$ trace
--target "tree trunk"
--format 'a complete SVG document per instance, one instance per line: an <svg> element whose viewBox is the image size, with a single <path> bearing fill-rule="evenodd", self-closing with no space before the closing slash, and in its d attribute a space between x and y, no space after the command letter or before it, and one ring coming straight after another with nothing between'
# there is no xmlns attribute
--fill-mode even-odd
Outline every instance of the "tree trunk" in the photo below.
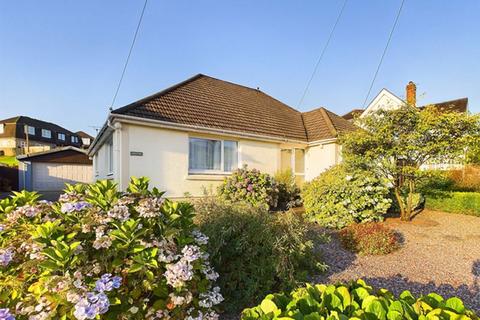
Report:
<svg viewBox="0 0 480 320"><path fill-rule="evenodd" d="M398 187L394 187L394 192L399 206L400 212L400 216L402 221L408 221L408 218L407 220L405 219L406 213L405 208L402 197L401 198L400 188Z"/></svg>
<svg viewBox="0 0 480 320"><path fill-rule="evenodd" d="M405 220L403 221L409 221L411 220L411 216L414 208L413 207L413 199L415 188L415 186L414 181L410 180L409 179L408 184L409 190L407 198L407 202L405 210Z"/></svg>

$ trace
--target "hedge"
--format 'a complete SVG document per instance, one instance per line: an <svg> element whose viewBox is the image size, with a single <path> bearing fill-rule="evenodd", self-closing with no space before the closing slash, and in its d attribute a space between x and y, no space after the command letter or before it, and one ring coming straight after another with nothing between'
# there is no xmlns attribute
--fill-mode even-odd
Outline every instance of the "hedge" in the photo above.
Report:
<svg viewBox="0 0 480 320"><path fill-rule="evenodd" d="M462 214L478 216L480 217L480 192L449 192L439 191L432 194L426 195L426 203L425 205L427 209Z"/></svg>

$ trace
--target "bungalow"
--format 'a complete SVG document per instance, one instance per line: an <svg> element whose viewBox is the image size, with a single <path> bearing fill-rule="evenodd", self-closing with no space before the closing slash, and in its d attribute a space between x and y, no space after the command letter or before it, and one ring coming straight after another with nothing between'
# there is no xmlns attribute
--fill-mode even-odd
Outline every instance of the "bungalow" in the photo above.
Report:
<svg viewBox="0 0 480 320"><path fill-rule="evenodd" d="M310 180L331 166L340 162L340 147L337 141L338 134L356 129L352 123L324 108L318 108L308 112L301 112L294 109L259 90L199 74L160 92L110 112L107 120L87 152L93 159L94 179L114 179L125 190L131 176L148 176L154 186L166 191L169 197L176 198L188 195L201 196L205 187L216 186L235 169L245 165L272 174L285 169L291 169L299 183Z"/></svg>

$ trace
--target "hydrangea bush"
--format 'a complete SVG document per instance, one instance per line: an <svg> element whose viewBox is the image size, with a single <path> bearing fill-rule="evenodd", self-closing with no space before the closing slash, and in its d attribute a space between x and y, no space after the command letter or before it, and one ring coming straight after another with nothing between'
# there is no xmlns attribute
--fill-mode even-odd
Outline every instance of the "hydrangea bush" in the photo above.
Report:
<svg viewBox="0 0 480 320"><path fill-rule="evenodd" d="M149 190L148 180L144 178L133 178L127 192L119 192L116 185L109 181L101 181L91 185L69 186L57 202L37 201L38 196L33 193L23 192L0 202L0 319L124 319L219 319L214 307L224 299L214 283L218 276L211 266L205 248L209 239L193 227L193 207L186 203L176 203L164 198L157 189Z"/></svg>
<svg viewBox="0 0 480 320"><path fill-rule="evenodd" d="M295 290L290 293L268 294L259 306L243 310L241 320L254 320L258 319L265 320L283 319L310 320L335 319L376 320L399 320L406 319L410 320L423 319L449 319L478 320L479 318L474 311L465 307L461 299L454 297L446 299L436 293L432 293L416 298L408 290L401 293L398 298L386 289L375 290L361 279L347 284L327 285L323 284L309 285Z"/></svg>
<svg viewBox="0 0 480 320"><path fill-rule="evenodd" d="M255 206L265 206L272 209L277 207L278 203L279 191L278 186L273 177L256 169L248 169L246 165L243 168L235 170L229 177L227 177L219 187L219 194L226 200L234 202L241 201L245 201Z"/></svg>
<svg viewBox="0 0 480 320"><path fill-rule="evenodd" d="M326 171L312 181L305 184L302 190L302 196L306 213L309 218L323 226L334 228L342 228L352 223L379 221L383 220L383 216L391 206L391 199L389 199L389 189L386 181L366 171L355 170L351 170L342 165L338 165Z"/></svg>

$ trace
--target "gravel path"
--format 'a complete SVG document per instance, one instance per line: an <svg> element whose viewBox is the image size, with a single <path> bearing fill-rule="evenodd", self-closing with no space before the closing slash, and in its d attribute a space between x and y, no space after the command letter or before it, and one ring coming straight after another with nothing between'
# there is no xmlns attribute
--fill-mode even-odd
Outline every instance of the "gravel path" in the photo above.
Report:
<svg viewBox="0 0 480 320"><path fill-rule="evenodd" d="M460 297L468 307L480 313L480 218L471 216L450 214L425 210L410 222L402 222L395 218L388 218L385 223L400 233L403 243L402 248L394 253L383 256L358 256L343 249L334 234L331 242L319 246L324 253L325 259L330 268L325 274L316 277L312 280L319 283L328 283L362 278L375 287L385 287L398 295L404 290L409 290L415 295L425 294L431 292L436 292L445 297L456 296Z"/></svg>

